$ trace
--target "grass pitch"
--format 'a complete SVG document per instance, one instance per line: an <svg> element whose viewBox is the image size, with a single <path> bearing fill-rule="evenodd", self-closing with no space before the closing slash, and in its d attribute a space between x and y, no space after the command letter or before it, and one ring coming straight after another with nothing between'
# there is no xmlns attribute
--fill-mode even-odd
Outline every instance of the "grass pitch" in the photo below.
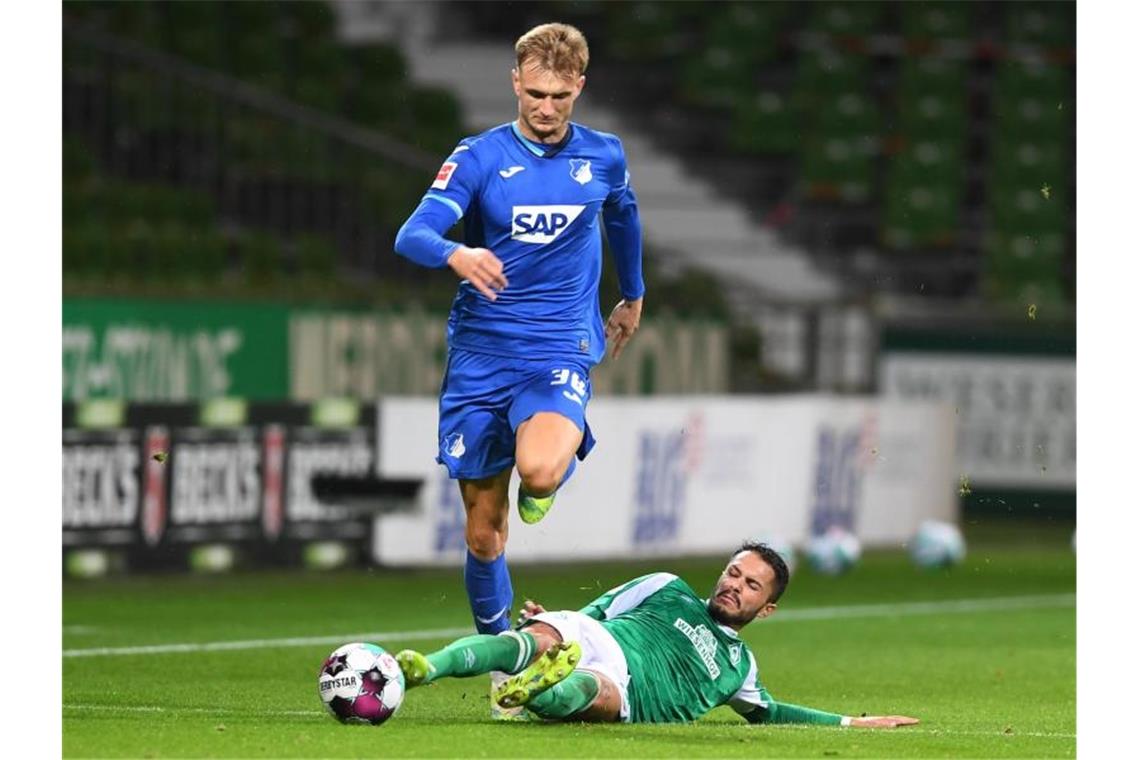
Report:
<svg viewBox="0 0 1140 760"><path fill-rule="evenodd" d="M908 714L922 719L920 726L892 731L747 725L727 708L718 708L697 724L668 726L512 724L490 722L487 678L446 681L409 693L396 717L381 727L339 725L324 713L315 689L318 665L335 646L365 633L389 632L375 642L391 650L437 648L455 635L434 633L470 627L460 570L402 572L376 570L317 575L294 572L122 579L64 584L63 751L65 757L963 757L1073 757L1076 752L1076 560L1068 546L1056 540L1053 545L991 546L972 544L966 563L949 571L919 572L900 553L870 553L855 571L838 579L815 576L804 566L796 572L777 614L744 630L744 636L757 655L762 681L777 699L848 714ZM723 558L573 566L520 566L513 569L517 603L530 596L552 607L577 608L612 586L654 569L675 571L699 591L711 588Z"/></svg>

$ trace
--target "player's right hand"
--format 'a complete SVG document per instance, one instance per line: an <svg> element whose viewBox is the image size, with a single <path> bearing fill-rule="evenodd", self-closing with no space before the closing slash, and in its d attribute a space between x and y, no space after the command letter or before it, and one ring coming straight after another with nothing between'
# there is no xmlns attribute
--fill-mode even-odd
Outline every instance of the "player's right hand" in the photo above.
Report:
<svg viewBox="0 0 1140 760"><path fill-rule="evenodd" d="M459 277L468 281L492 302L497 299L496 291L506 288L508 283L503 271L503 263L487 248L471 248L460 244L448 257L447 263Z"/></svg>

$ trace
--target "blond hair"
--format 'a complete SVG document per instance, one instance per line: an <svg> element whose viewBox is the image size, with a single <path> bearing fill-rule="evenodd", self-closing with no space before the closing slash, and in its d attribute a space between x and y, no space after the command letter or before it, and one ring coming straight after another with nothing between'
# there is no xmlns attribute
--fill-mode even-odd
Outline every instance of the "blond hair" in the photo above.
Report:
<svg viewBox="0 0 1140 760"><path fill-rule="evenodd" d="M527 60L534 59L539 67L563 77L576 78L585 72L589 58L588 45L582 32L573 26L561 23L547 23L535 27L524 34L518 39L515 46L517 65L520 71Z"/></svg>

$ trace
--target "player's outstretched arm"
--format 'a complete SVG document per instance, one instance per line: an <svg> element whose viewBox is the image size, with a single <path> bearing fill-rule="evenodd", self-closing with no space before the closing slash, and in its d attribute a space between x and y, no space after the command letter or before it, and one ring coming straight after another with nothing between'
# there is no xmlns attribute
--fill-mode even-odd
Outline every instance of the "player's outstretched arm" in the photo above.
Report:
<svg viewBox="0 0 1140 760"><path fill-rule="evenodd" d="M743 715L750 723L771 724L803 724L845 726L861 728L894 728L919 723L918 719L905 716L874 716L852 717L793 704L772 701L765 707L756 707Z"/></svg>
<svg viewBox="0 0 1140 760"><path fill-rule="evenodd" d="M849 725L853 727L870 728L895 728L903 726L919 724L919 720L915 718L904 716L863 716L865 717L852 718Z"/></svg>

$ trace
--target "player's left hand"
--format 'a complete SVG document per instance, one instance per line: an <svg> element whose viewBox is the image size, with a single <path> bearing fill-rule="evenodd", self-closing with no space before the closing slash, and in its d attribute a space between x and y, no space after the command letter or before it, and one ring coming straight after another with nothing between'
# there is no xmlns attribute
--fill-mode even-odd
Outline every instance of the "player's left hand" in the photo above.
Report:
<svg viewBox="0 0 1140 760"><path fill-rule="evenodd" d="M524 606L519 611L519 615L515 625L520 626L536 615L546 612L545 608L540 604L529 599L524 602Z"/></svg>
<svg viewBox="0 0 1140 760"><path fill-rule="evenodd" d="M895 728L903 726L918 724L919 720L915 718L904 716L867 716L865 717L853 718L850 724L851 727L872 728Z"/></svg>
<svg viewBox="0 0 1140 760"><path fill-rule="evenodd" d="M621 300L612 312L606 324L605 332L607 341L612 342L612 358L617 359L625 346L637 331L640 321L643 299L639 298L631 301Z"/></svg>

